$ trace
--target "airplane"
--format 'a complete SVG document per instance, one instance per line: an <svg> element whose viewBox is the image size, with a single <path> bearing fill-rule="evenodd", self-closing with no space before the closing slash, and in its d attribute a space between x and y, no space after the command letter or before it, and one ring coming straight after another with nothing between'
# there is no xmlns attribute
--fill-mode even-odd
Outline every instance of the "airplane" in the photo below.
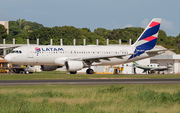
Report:
<svg viewBox="0 0 180 113"><path fill-rule="evenodd" d="M154 48L154 47L156 43L160 26L161 22L161 18L154 18L145 29L138 39L137 40L133 45L128 45L106 46L98 46L94 45L80 46L69 46L41 45L30 45L18 47L12 50L12 52L6 55L4 59L8 62L10 63L24 65L41 65L41 69L44 71L50 71L55 70L60 67L65 66L68 72L69 71L71 75L72 74L76 74L78 70L80 70L84 68L88 68L86 71L87 74L94 74L94 70L90 68L92 67L90 66L107 65L117 65L135 61L155 56L165 52L168 49L162 49Z"/></svg>
<svg viewBox="0 0 180 113"><path fill-rule="evenodd" d="M165 66L159 66L158 64L154 65L156 64L145 65L141 65L134 61L133 62L133 66L135 66L135 67L145 70L141 73L149 72L147 73L150 74L155 73L155 71L158 71L158 74L160 74L160 71L168 70L172 68L172 65L168 65L167 67ZM164 72L163 73L164 75Z"/></svg>

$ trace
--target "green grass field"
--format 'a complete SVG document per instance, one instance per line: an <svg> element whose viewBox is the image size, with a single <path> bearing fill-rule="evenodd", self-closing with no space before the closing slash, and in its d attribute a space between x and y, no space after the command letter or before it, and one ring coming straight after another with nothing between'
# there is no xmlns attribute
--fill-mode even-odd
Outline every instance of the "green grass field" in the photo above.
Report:
<svg viewBox="0 0 180 113"><path fill-rule="evenodd" d="M67 72L54 71L51 71L47 72L42 72L30 74L26 75L27 74L0 74L0 80L25 80L42 79L93 79L97 78L101 79L102 78L180 78L180 74L171 74L173 75L166 74L162 75L164 74L158 74L154 75L148 74L150 75L146 74L139 75L137 74L133 75L123 74L116 75L112 74L111 75L95 74L90 75L88 74L66 74Z"/></svg>
<svg viewBox="0 0 180 113"><path fill-rule="evenodd" d="M172 85L101 85L85 86L59 85L55 86L51 85L37 86L0 86L0 112L3 113L63 113L61 112L70 113L129 113L180 113L180 85Z"/></svg>
<svg viewBox="0 0 180 113"><path fill-rule="evenodd" d="M64 113L100 113L180 113L180 84L161 84L157 85L143 84L138 84L136 85L88 85L82 86L74 85L56 85L18 86L0 86L0 113ZM180 78L180 75L126 75L98 75L76 74L77 75L66 74L66 72L50 71L52 72L45 72L30 74L0 74L0 80L21 80L44 79L83 79L106 78Z"/></svg>

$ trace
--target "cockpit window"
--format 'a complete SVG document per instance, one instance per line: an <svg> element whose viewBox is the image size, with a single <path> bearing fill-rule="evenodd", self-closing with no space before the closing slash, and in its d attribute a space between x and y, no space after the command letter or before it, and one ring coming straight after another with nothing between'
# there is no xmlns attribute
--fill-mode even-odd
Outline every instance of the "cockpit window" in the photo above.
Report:
<svg viewBox="0 0 180 113"><path fill-rule="evenodd" d="M11 53L22 53L22 51L18 50L15 50L11 51Z"/></svg>

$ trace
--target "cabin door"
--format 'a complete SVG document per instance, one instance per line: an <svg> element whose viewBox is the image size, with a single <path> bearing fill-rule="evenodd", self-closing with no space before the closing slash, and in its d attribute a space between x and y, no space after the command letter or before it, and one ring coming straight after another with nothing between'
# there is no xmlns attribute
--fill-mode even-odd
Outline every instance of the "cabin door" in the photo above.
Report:
<svg viewBox="0 0 180 113"><path fill-rule="evenodd" d="M33 58L33 49L32 48L28 48L28 58Z"/></svg>

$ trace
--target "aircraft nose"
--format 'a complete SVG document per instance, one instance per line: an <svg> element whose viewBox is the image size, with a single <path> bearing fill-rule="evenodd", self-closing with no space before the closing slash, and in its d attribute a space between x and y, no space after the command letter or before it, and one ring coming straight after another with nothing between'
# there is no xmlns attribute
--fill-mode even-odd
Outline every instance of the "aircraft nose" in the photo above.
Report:
<svg viewBox="0 0 180 113"><path fill-rule="evenodd" d="M10 55L7 55L3 58L8 62L12 61L11 60L11 59Z"/></svg>

